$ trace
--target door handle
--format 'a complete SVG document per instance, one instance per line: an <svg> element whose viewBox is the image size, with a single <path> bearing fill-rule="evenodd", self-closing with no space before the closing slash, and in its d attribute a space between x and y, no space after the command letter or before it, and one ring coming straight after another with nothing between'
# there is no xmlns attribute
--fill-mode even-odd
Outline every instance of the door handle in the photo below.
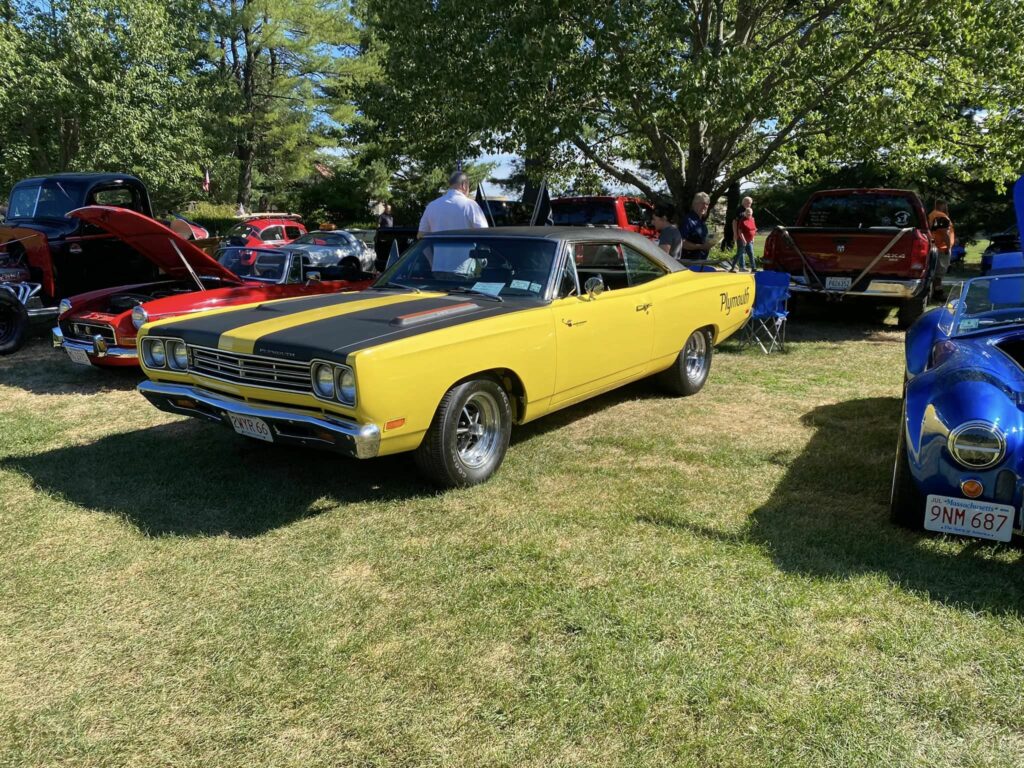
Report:
<svg viewBox="0 0 1024 768"><path fill-rule="evenodd" d="M575 321L571 319L563 319L562 321L566 326L570 327L582 325L586 323L586 320L579 320Z"/></svg>
<svg viewBox="0 0 1024 768"><path fill-rule="evenodd" d="M646 303L644 304L640 304L636 306L636 311L641 313L641 311L645 312L654 305L651 303Z"/></svg>

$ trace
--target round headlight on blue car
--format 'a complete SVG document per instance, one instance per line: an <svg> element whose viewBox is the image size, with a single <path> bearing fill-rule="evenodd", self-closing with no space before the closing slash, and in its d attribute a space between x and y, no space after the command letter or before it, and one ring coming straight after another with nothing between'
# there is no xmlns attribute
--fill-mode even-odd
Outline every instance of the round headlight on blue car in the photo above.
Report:
<svg viewBox="0 0 1024 768"><path fill-rule="evenodd" d="M949 434L947 445L949 452L958 463L967 468L975 470L986 469L996 465L1004 458L1006 450L1006 441L1002 433L995 425L981 421L971 421L960 425Z"/></svg>
<svg viewBox="0 0 1024 768"><path fill-rule="evenodd" d="M334 399L335 393L335 378L332 366L322 363L316 363L312 370L312 375L313 385L316 395L324 399Z"/></svg>
<svg viewBox="0 0 1024 768"><path fill-rule="evenodd" d="M344 367L339 367L337 372L338 400L342 403L348 405L354 405L356 400L356 383L354 373L350 368Z"/></svg>

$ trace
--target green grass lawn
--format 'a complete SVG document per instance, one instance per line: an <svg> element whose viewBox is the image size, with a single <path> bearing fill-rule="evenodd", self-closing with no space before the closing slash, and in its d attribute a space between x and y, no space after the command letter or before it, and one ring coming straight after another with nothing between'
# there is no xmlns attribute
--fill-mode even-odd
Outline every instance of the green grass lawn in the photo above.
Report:
<svg viewBox="0 0 1024 768"><path fill-rule="evenodd" d="M500 473L485 486L439 494L421 484L405 456L361 463L250 442L220 427L158 413L133 391L137 377L75 367L41 341L0 363L0 765L7 766L824 766L1020 766L1024 760L1024 592L1020 549L915 534L890 526L886 507L900 405L902 336L893 325L796 320L789 352L769 357L727 343L717 352L707 389L692 399L671 399L643 382L519 429Z"/></svg>

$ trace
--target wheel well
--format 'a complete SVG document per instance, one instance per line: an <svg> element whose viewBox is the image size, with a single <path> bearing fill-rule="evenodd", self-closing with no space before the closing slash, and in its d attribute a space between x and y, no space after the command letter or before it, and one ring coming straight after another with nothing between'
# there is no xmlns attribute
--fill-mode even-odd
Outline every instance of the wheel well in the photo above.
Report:
<svg viewBox="0 0 1024 768"><path fill-rule="evenodd" d="M703 330L709 332L711 336L712 345L717 344L718 340L719 331L717 327L712 324L703 326L695 330Z"/></svg>
<svg viewBox="0 0 1024 768"><path fill-rule="evenodd" d="M524 413L526 404L526 395L525 386L518 374L508 368L495 368L474 373L461 379L452 386L471 380L481 378L491 378L504 388L508 395L513 411L513 421L518 422Z"/></svg>

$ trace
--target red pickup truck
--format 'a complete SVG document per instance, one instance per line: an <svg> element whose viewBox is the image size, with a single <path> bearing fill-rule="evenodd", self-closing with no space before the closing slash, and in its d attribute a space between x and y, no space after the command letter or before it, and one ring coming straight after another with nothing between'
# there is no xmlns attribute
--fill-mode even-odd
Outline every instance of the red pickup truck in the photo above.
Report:
<svg viewBox="0 0 1024 768"><path fill-rule="evenodd" d="M932 274L936 263L936 251L928 228L926 212L919 197L913 191L889 189L841 189L815 192L802 207L794 227L777 227L766 239L762 260L764 269L787 272L791 275L791 289L794 294L815 294L834 299L853 299L883 306L897 306L899 327L906 328L924 311L928 299Z"/></svg>

